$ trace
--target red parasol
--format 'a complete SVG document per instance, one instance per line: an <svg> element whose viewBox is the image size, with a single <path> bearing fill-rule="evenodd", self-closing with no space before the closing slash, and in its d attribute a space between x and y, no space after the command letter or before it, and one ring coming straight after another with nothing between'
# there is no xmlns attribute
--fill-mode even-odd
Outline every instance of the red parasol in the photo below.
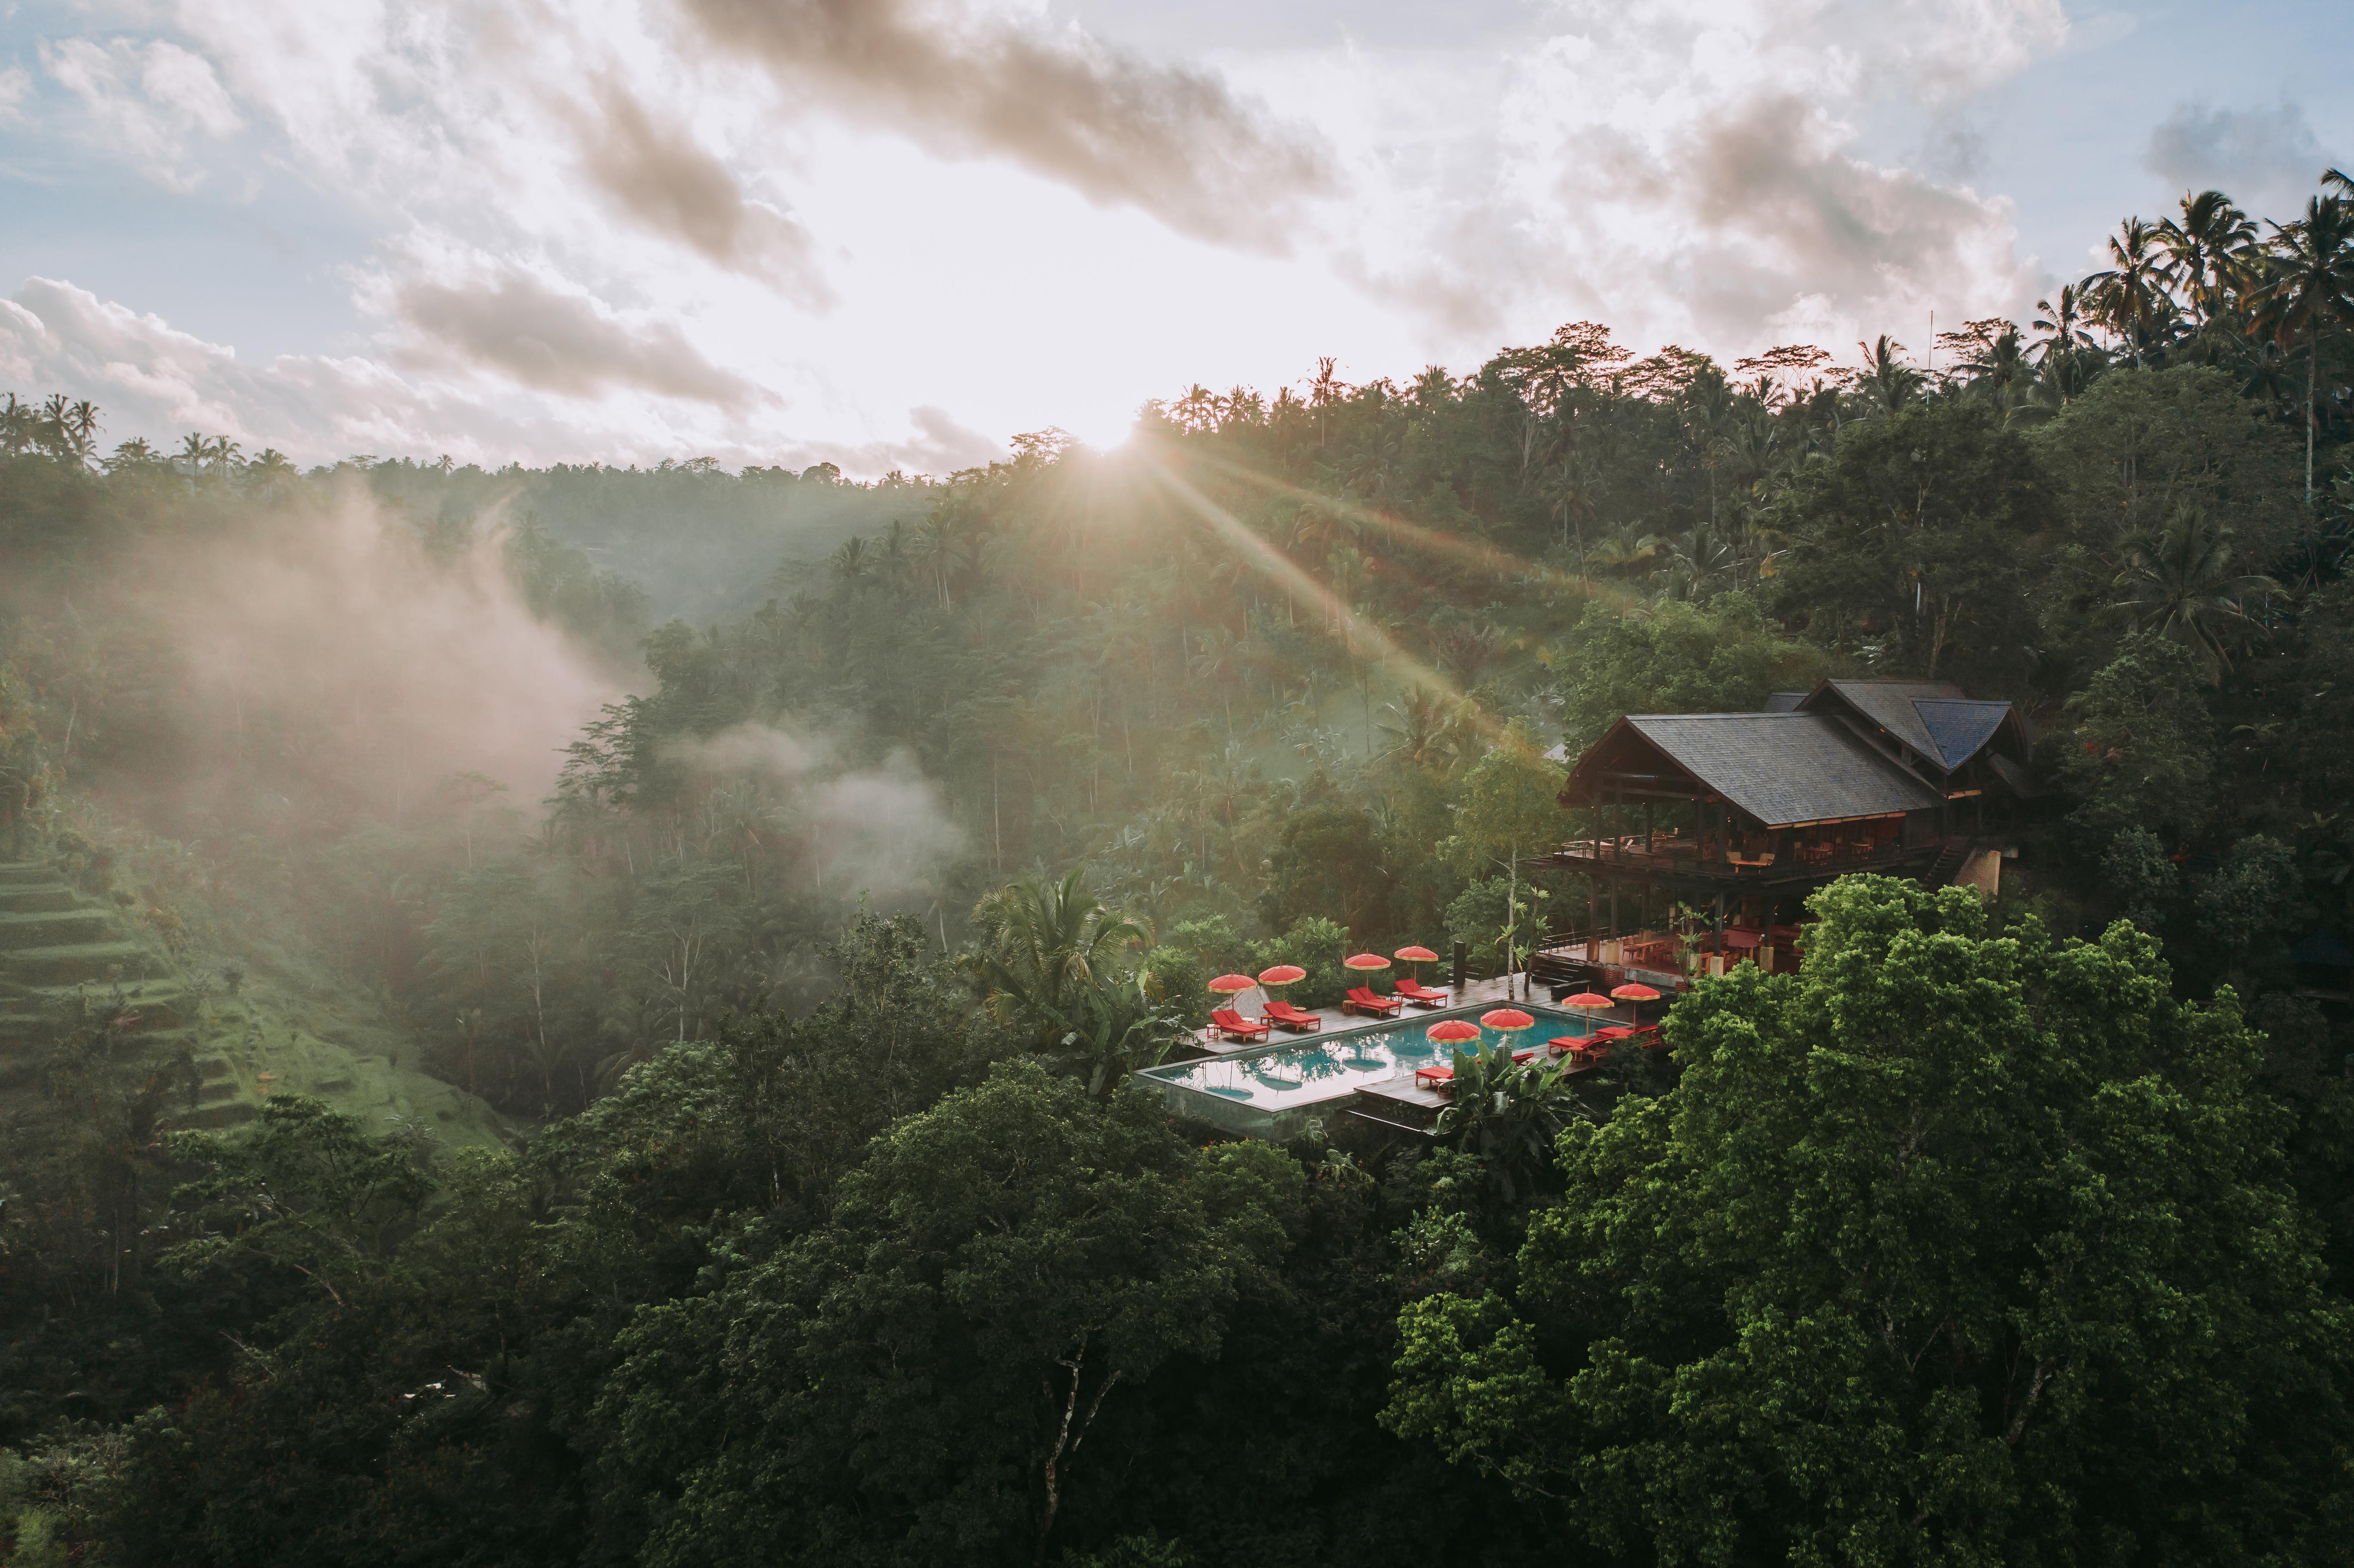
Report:
<svg viewBox="0 0 2354 1568"><path fill-rule="evenodd" d="M1232 995L1253 990L1257 983L1249 976L1239 974L1227 974L1212 979L1207 985L1207 989L1214 993Z"/></svg>
<svg viewBox="0 0 2354 1568"><path fill-rule="evenodd" d="M1657 990L1637 982L1629 982L1614 988L1611 993L1613 997L1636 1004L1631 1011L1636 1023L1639 1025L1639 1002L1657 999L1661 995Z"/></svg>
<svg viewBox="0 0 2354 1568"><path fill-rule="evenodd" d="M1391 960L1380 955L1372 953L1362 953L1343 959L1344 967L1353 970L1371 971L1391 968Z"/></svg>
<svg viewBox="0 0 2354 1568"><path fill-rule="evenodd" d="M1574 1009L1587 1011L1606 1011L1612 1006L1611 999L1591 991L1585 991L1566 998L1561 1004Z"/></svg>
<svg viewBox="0 0 2354 1568"><path fill-rule="evenodd" d="M1307 977L1305 969L1298 965L1280 964L1262 971L1257 978L1257 984L1267 987L1279 987L1296 982Z"/></svg>
<svg viewBox="0 0 2354 1568"><path fill-rule="evenodd" d="M1446 1045L1457 1045L1477 1041L1480 1036L1479 1028L1469 1021L1461 1018L1449 1018L1433 1024L1426 1032L1426 1038L1435 1044Z"/></svg>
<svg viewBox="0 0 2354 1568"><path fill-rule="evenodd" d="M1533 1027L1536 1020L1529 1013L1513 1008L1499 1008L1482 1014L1479 1022L1484 1027L1505 1033L1517 1032Z"/></svg>

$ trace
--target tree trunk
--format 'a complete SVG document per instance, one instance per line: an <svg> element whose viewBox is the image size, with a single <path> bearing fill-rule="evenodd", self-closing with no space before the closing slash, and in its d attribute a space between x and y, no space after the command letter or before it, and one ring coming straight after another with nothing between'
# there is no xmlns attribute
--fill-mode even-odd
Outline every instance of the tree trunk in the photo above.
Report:
<svg viewBox="0 0 2354 1568"><path fill-rule="evenodd" d="M2317 331L2309 347L2305 469L2305 499L2309 512L2314 503L2313 470L2316 429L2316 401L2319 334L2317 323Z"/></svg>

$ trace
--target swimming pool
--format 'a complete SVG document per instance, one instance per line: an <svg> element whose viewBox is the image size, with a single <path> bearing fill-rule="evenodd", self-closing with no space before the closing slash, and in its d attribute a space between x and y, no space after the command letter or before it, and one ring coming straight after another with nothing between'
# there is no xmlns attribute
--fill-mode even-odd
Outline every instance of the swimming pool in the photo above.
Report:
<svg viewBox="0 0 2354 1568"><path fill-rule="evenodd" d="M1419 1066L1451 1062L1456 1048L1433 1044L1425 1031L1441 1018L1476 1019L1500 1003L1417 1014L1344 1031L1331 1031L1231 1055L1143 1069L1135 1075L1147 1087L1164 1094L1169 1112L1245 1136L1280 1140L1308 1132L1310 1121L1335 1113L1363 1087L1409 1075ZM1533 1028L1508 1033L1481 1028L1479 1042L1464 1045L1466 1052L1496 1044L1520 1051L1564 1035L1583 1036L1597 1025L1587 1016L1516 1001L1537 1021Z"/></svg>

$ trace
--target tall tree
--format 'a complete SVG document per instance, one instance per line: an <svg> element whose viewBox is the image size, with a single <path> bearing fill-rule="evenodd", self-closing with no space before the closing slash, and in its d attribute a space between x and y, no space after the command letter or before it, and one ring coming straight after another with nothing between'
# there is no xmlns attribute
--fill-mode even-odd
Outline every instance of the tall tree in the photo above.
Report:
<svg viewBox="0 0 2354 1568"><path fill-rule="evenodd" d="M2246 263L2258 238L2256 224L2221 191L2211 189L2180 198L2180 219L2163 218L2157 228L2157 243L2166 257L2164 275L2168 285L2180 291L2192 304L2195 320L2201 327L2216 320L2227 310L2229 281Z"/></svg>
<svg viewBox="0 0 2354 1568"><path fill-rule="evenodd" d="M2285 225L2274 224L2265 281L2255 292L2256 325L2287 350L2301 339L2306 354L2305 494L2308 510L2315 503L2314 462L2320 350L2326 337L2354 322L2354 210L2337 196L2310 197L2305 217Z"/></svg>
<svg viewBox="0 0 2354 1568"><path fill-rule="evenodd" d="M2263 1046L2228 991L2207 1008L2175 1001L2150 939L2121 923L2094 944L2052 942L2033 924L1999 932L1971 892L1853 877L1821 894L1803 972L1705 981L1666 1024L1684 1075L1665 1100L1624 1102L1606 1125L1571 1124L1558 1141L1569 1196L1532 1222L1511 1286L1474 1297L1440 1292L1406 1308L1389 1425L1511 1484L1596 1556L1629 1562L1960 1564L2037 1561L2180 1563L2343 1558L2337 1520L2354 1495L2338 1457L2353 1436L2348 1304L2322 1294L2311 1242L2282 1173L2279 1118L2255 1084Z"/></svg>

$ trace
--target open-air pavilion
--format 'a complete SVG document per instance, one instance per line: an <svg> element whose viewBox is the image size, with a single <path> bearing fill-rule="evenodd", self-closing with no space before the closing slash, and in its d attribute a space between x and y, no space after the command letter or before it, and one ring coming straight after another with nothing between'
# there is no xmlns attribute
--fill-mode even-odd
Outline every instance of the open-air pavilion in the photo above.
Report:
<svg viewBox="0 0 2354 1568"><path fill-rule="evenodd" d="M1967 881L1992 894L2018 802L2030 796L2028 729L2010 703L1975 701L1947 682L1825 681L1809 693L1777 694L1762 712L1623 716L1575 762L1560 798L1586 831L1548 857L1553 863L1585 874L1589 891L1583 958L1587 963L1679 972L1685 938L1664 918L1671 902L1707 912L1711 968L1749 958L1770 969L1795 961L1804 898L1836 877L1858 870L1915 877L1933 886Z"/></svg>

